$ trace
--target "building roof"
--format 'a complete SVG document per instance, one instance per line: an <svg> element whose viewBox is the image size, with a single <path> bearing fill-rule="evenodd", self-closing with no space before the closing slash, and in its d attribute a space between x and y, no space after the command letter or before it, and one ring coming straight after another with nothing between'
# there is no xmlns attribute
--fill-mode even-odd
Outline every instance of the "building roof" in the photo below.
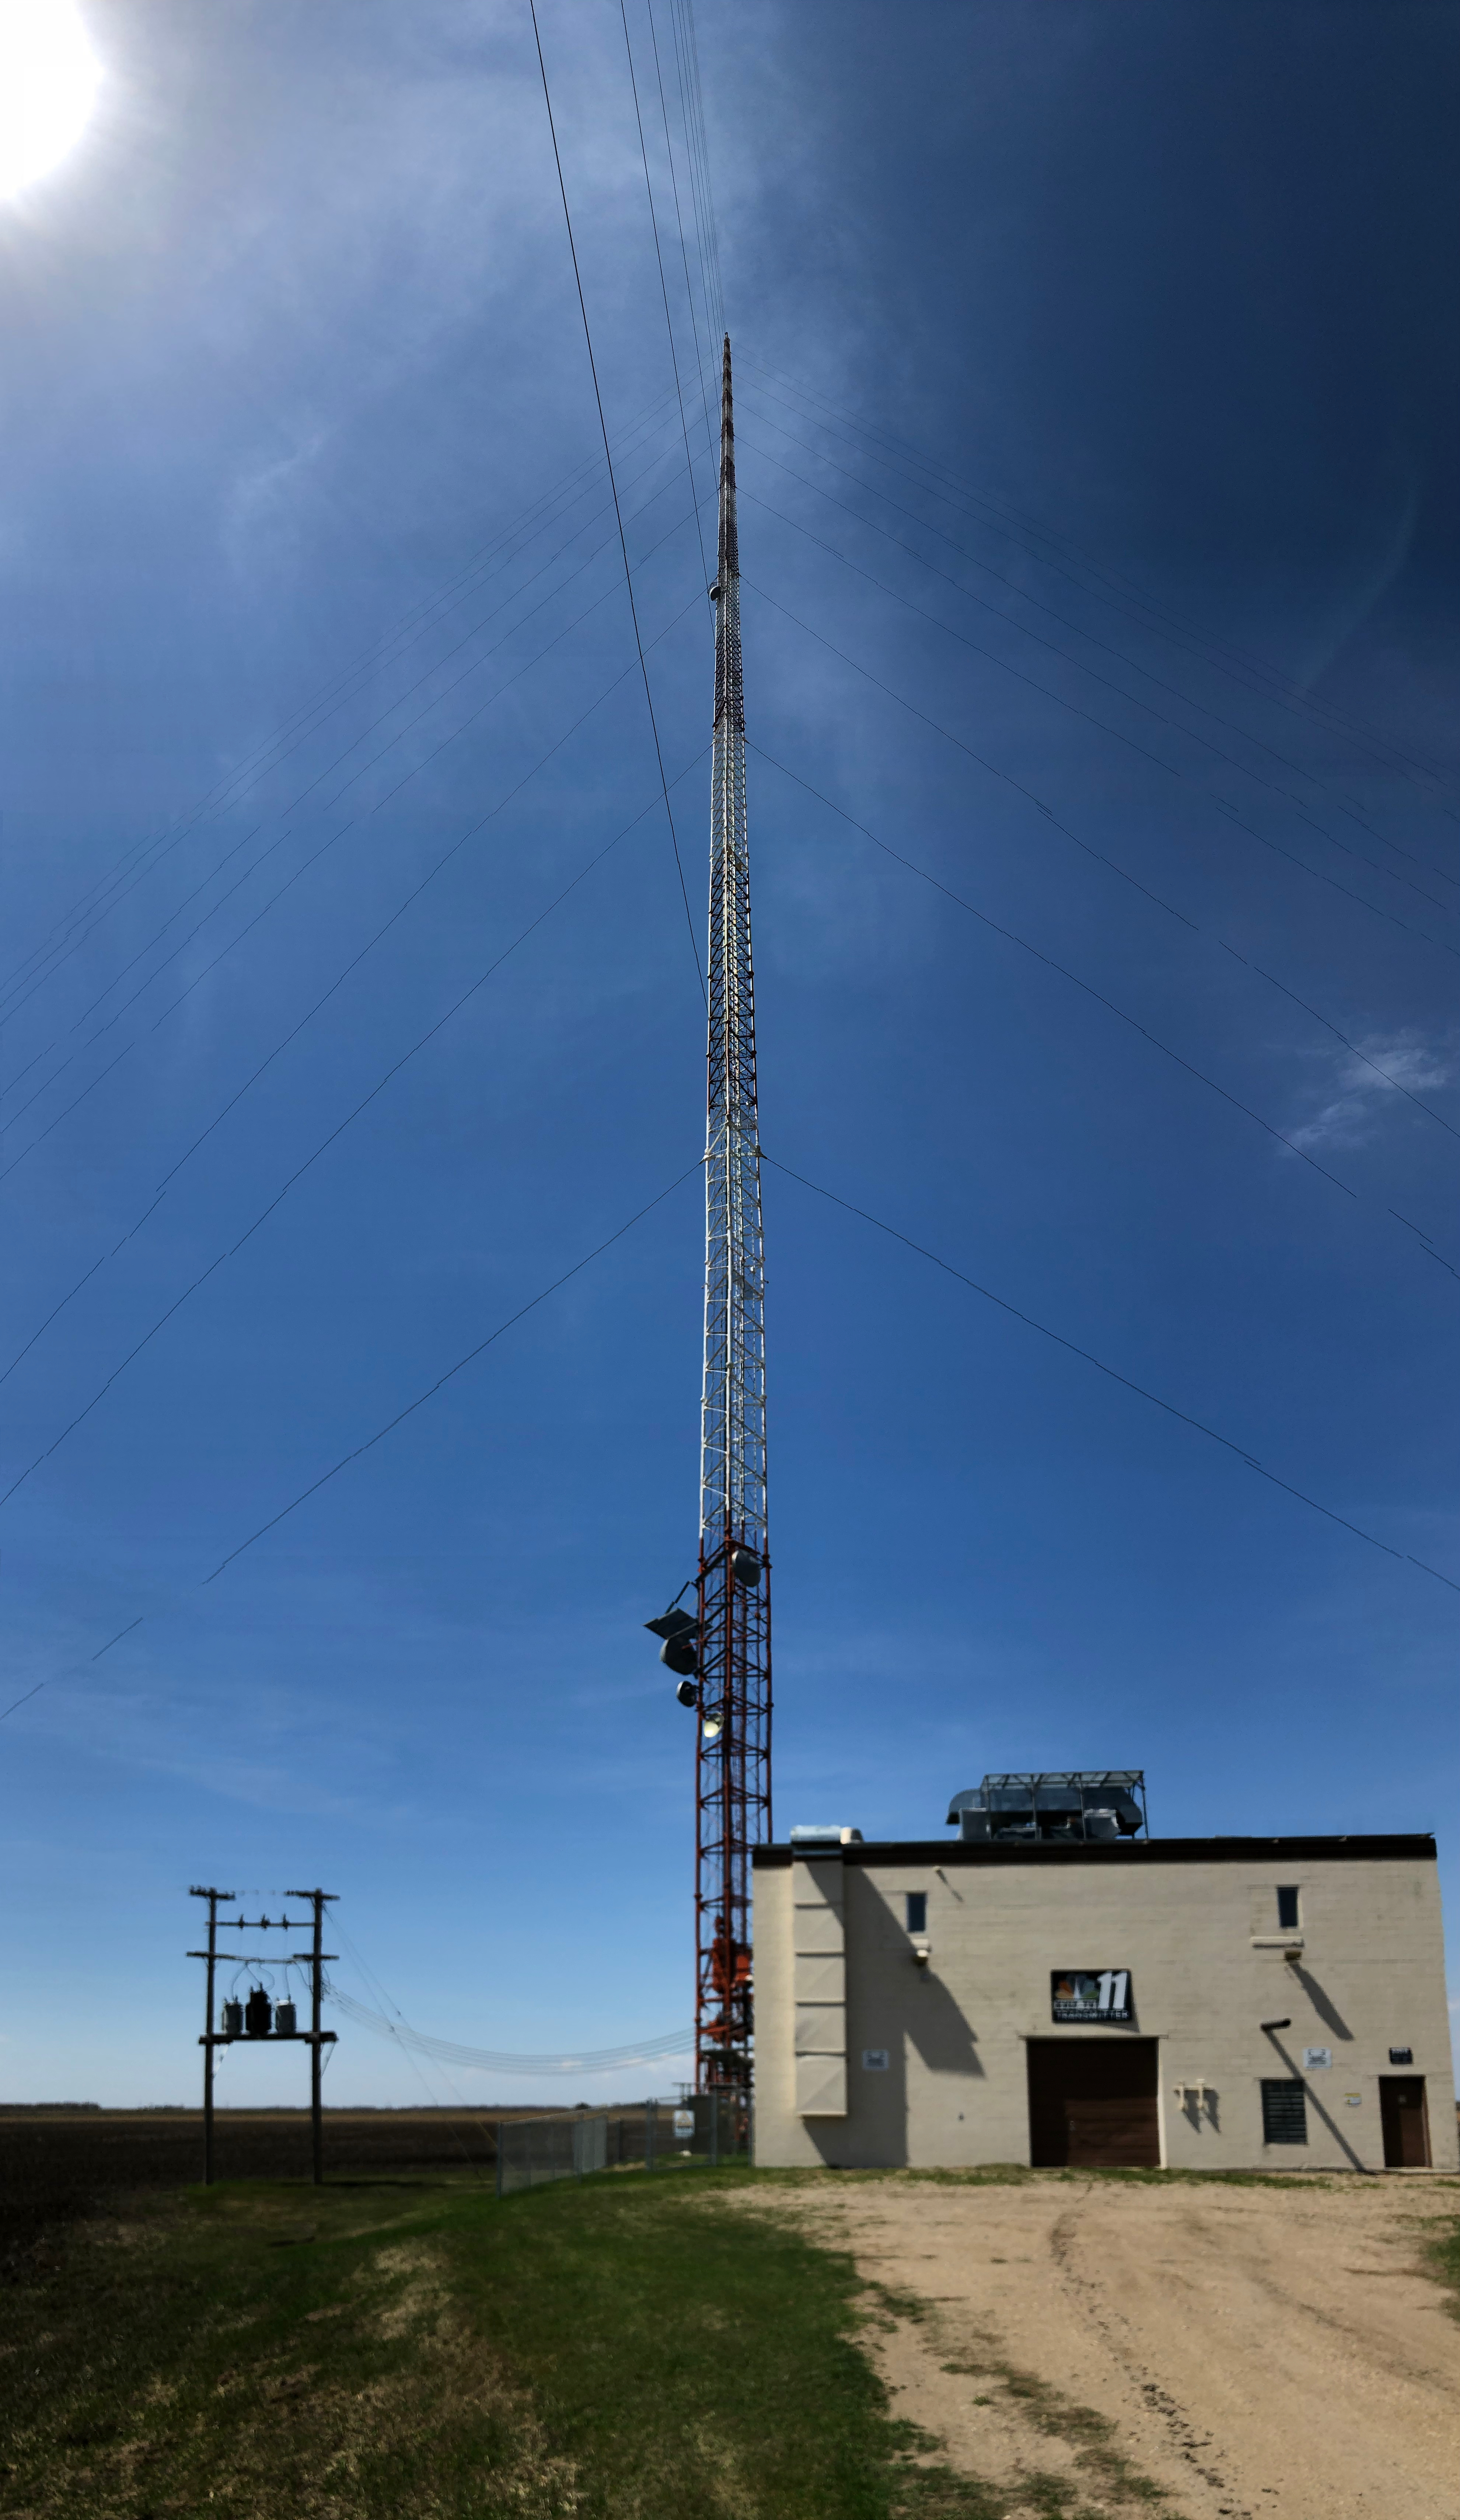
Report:
<svg viewBox="0 0 1460 2520"><path fill-rule="evenodd" d="M1026 1841L985 1843L939 1839L920 1841L856 1842L818 1852L814 1860L838 1860L850 1866L944 1868L1089 1864L1133 1868L1164 1864L1241 1863L1255 1864L1375 1861L1384 1860L1436 1861L1437 1847L1433 1833L1408 1834L1183 1838L1068 1843ZM758 1845L751 1856L755 1869L788 1867L797 1851L789 1843Z"/></svg>

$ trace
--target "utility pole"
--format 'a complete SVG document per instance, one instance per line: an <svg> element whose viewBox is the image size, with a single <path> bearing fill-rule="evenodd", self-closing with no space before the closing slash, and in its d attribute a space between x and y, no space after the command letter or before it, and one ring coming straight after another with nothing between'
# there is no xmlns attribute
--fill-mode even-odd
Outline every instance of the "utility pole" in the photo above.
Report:
<svg viewBox="0 0 1460 2520"><path fill-rule="evenodd" d="M214 2180L214 2043L217 1909L220 1901L232 1902L236 1895L213 1888L192 1887L190 1895L208 1900L207 1945L205 1954L206 1971L203 2103L204 2131L204 2184L212 2184Z"/></svg>
<svg viewBox="0 0 1460 2520"><path fill-rule="evenodd" d="M310 2047L313 2184L323 2185L322 2048L335 2045L335 2033L322 2029L323 1963L337 1957L323 1951L324 1908L338 1896L319 1890L286 1892L285 1897L309 1901L314 1915L311 1951L290 1955L291 1964L308 1966L311 1972L312 2020L309 2032L297 2030L292 1999L272 2006L262 1986L256 1987L246 2005L232 1997L224 2002L224 2029L214 2030L218 1902L232 1902L236 1894L195 1886L189 1894L209 1901L207 1949L188 1954L206 1962L205 2028L199 2042L204 2051L204 2183L214 2183L214 2051L217 2048L257 2042L306 2044ZM286 1913L277 1918L240 1916L223 1922L241 1931L303 1931L305 1919L289 1919ZM274 1964L268 1956L240 1953L231 1956L236 1971L256 1966L267 1971Z"/></svg>
<svg viewBox="0 0 1460 2520"><path fill-rule="evenodd" d="M750 1848L771 1831L771 1614L767 1516L763 1240L745 782L745 749L730 347L724 339L719 517L709 922L706 1183L706 1258L697 1661L696 1795L696 2088L750 2095L753 2019L750 1958Z"/></svg>
<svg viewBox="0 0 1460 2520"><path fill-rule="evenodd" d="M306 1956L311 1969L311 2030L310 2035L311 2074L312 2162L313 2184L323 2185L322 2052L325 2042L322 2032L323 1963L327 1956L323 1951L324 1908L338 1896L317 1888L309 1891L288 1891L285 1896L310 1900L313 1911L313 1930L311 1952Z"/></svg>

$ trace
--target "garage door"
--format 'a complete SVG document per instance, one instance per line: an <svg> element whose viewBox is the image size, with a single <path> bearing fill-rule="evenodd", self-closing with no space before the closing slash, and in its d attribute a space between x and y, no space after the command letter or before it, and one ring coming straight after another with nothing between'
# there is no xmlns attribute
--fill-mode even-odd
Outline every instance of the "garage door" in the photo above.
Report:
<svg viewBox="0 0 1460 2520"><path fill-rule="evenodd" d="M1104 2039L1078 2037L1028 2042L1031 2159L1035 2166L1110 2167L1157 2167L1160 2161L1157 2088L1158 2054L1155 2040L1117 2038Z"/></svg>

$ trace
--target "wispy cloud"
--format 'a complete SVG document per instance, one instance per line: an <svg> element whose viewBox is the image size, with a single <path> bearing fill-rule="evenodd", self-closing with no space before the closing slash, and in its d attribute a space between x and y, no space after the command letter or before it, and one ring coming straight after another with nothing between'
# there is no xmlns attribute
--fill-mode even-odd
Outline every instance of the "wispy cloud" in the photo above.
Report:
<svg viewBox="0 0 1460 2520"><path fill-rule="evenodd" d="M1361 1036L1354 1048L1310 1054L1326 1072L1312 1090L1323 1098L1312 1115L1289 1133L1300 1148L1356 1146L1372 1138L1386 1113L1396 1114L1403 1106L1403 1095L1431 1096L1446 1086L1455 1078L1457 1063L1454 1040L1426 1040L1416 1029L1406 1028L1398 1032Z"/></svg>

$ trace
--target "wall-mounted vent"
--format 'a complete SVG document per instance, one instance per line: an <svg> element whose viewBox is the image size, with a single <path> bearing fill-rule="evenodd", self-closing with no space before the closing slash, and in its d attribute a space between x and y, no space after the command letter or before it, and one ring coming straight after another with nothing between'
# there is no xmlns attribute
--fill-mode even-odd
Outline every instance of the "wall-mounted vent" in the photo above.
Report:
<svg viewBox="0 0 1460 2520"><path fill-rule="evenodd" d="M1263 2144L1305 2144L1307 2140L1305 2086L1301 2080L1263 2080L1261 2084Z"/></svg>

